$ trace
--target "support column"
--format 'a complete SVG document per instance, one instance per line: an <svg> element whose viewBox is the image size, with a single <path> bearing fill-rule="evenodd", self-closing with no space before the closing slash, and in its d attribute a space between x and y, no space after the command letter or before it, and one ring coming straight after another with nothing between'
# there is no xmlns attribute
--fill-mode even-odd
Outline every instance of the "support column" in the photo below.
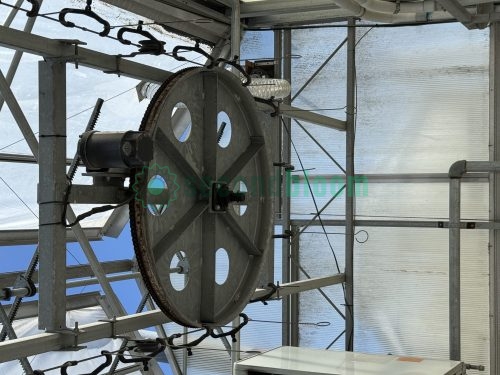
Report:
<svg viewBox="0 0 500 375"><path fill-rule="evenodd" d="M240 56L241 32L241 23L240 16L241 18L240 9L240 0L233 0L232 8L231 25L231 54L230 59L234 58L234 56Z"/></svg>
<svg viewBox="0 0 500 375"><path fill-rule="evenodd" d="M500 232L497 230L490 230L489 250L490 258L490 350L490 374L496 374L500 372L500 253ZM490 114L490 161L500 161L500 23L493 23L490 28L490 104L489 108ZM496 222L500 221L500 177L498 173L491 173L490 178L490 220Z"/></svg>
<svg viewBox="0 0 500 375"><path fill-rule="evenodd" d="M40 129L39 154L39 250L40 254L39 279L39 328L49 331L61 330L66 328L66 312L64 308L66 304L66 229L61 223L63 208L62 203L66 184L66 62L42 61L39 64L39 125Z"/></svg>
<svg viewBox="0 0 500 375"><path fill-rule="evenodd" d="M450 360L460 361L461 353L461 329L460 302L461 300L460 295L461 291L460 286L460 205L461 183L460 178L450 178L449 213L450 217L449 224L449 292L449 348Z"/></svg>
<svg viewBox="0 0 500 375"><path fill-rule="evenodd" d="M290 333L290 345L298 347L299 345L299 311L299 302L300 294L296 293L289 296L290 302L290 323L289 327ZM300 240L295 238L301 235L299 233L300 228L296 226L291 226L291 232L292 230L294 240L291 245L291 257L299 263ZM291 261L290 268L290 282L294 282L299 280L299 268L297 263Z"/></svg>
<svg viewBox="0 0 500 375"><path fill-rule="evenodd" d="M354 315L353 298L354 294L353 275L354 230L355 199L354 166L354 160L356 104L355 102L356 94L355 45L356 47L356 32L354 19L349 19L348 24L347 58L347 69L346 132L346 181L347 185L346 200L345 252L345 273L346 279L345 286L346 322L345 347L347 351L353 351L354 347Z"/></svg>

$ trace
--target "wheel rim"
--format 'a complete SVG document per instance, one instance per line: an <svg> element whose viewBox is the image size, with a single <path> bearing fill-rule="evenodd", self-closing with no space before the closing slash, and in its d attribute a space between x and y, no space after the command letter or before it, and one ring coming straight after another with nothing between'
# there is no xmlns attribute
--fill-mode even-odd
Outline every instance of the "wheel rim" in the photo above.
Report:
<svg viewBox="0 0 500 375"><path fill-rule="evenodd" d="M155 142L154 159L149 165L131 176L131 185L136 193L136 199L131 202L131 225L136 255L144 280L157 305L175 322L192 327L225 325L242 311L254 292L268 247L272 228L272 202L268 189L270 159L264 144L263 131L252 96L234 75L222 69L194 68L175 74L160 88L149 106L140 129L150 133ZM247 189L245 202L238 205L231 203L224 212L218 212L220 191L213 186L224 186L234 193ZM227 267L221 260L227 255Z"/></svg>

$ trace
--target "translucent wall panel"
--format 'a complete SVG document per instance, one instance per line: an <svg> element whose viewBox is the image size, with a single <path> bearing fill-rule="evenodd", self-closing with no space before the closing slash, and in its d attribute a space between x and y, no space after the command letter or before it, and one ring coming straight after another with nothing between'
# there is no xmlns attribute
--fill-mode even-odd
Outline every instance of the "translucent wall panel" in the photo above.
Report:
<svg viewBox="0 0 500 375"><path fill-rule="evenodd" d="M412 28L398 28L397 31L380 28L372 29L364 38L367 28L358 28L357 65L357 106L356 169L358 173L404 173L427 172L445 173L453 162L460 159L483 160L488 159L488 30L470 31L458 24L449 24ZM309 85L294 102L296 106L314 109L319 113L345 120L345 86L346 56L344 47ZM293 53L303 57L293 61L293 73L292 92L296 92L344 38L345 30L329 29L293 31ZM314 174L337 173L330 160L322 156L318 147L308 140L303 132L293 125L293 137L308 168L315 167ZM303 124L343 166L345 159L345 136L341 133ZM298 159L293 155L294 164Z"/></svg>
<svg viewBox="0 0 500 375"><path fill-rule="evenodd" d="M455 160L488 160L488 72L489 30L471 32L458 23L428 27L404 28L393 31L374 29L358 44L357 65L358 98L357 109L357 173L378 173L383 171L387 173L445 172Z"/></svg>
<svg viewBox="0 0 500 375"><path fill-rule="evenodd" d="M335 285L321 289L328 299L317 290L305 292L299 295L299 334L301 346L323 349L329 347L336 337L345 330L345 321L330 303L332 303L345 315L344 297L342 285ZM313 226L300 236L300 246L299 263L312 278L333 275L344 271L345 259L344 243L345 241L344 228L336 227L325 227L330 243L326 238L322 226ZM345 336L342 336L331 348L341 350L345 347ZM313 326L320 322L328 322L329 326ZM299 271L301 281L308 278Z"/></svg>
<svg viewBox="0 0 500 375"><path fill-rule="evenodd" d="M455 160L488 160L488 31L469 31L457 23L424 27L389 29L358 28L357 76L356 172L361 174L446 173ZM355 349L359 351L427 356L447 358L448 352L448 231L438 229L386 228L366 227L370 239L355 247L355 316L356 326ZM489 366L488 245L488 231L467 231L462 234L462 352L464 361ZM360 220L448 220L448 183L389 183L371 182L368 177L367 185L359 187L356 199L356 217ZM293 33L294 54L308 56L310 61L294 60L293 91L297 92L305 80L345 36L345 30L300 30ZM336 56L293 104L321 109L345 106L345 50ZM295 123L292 127L292 138L313 185L317 175L332 176L340 170ZM322 235L310 233L301 238L300 258L305 268L317 275L332 274L331 252L323 234L322 240L310 237ZM471 220L488 220L488 183L466 182L462 184L462 217ZM341 165L345 165L345 134L304 123L306 128ZM300 318L331 319L334 313L319 292L309 292L300 297ZM311 219L316 210L305 181L291 186L292 218ZM344 219L345 191L322 214L322 219ZM327 335L307 333L301 328L300 345L319 347L328 345ZM326 190L315 189L317 205L320 210L338 190L330 185ZM330 235L335 251L342 254L345 238L339 235ZM345 115L343 110L327 114L343 119ZM300 165L297 155L292 152L294 165ZM343 232L338 228L328 228L329 232ZM322 232L321 226L309 231ZM337 299L343 299L340 289Z"/></svg>
<svg viewBox="0 0 500 375"><path fill-rule="evenodd" d="M436 229L395 228L362 228L369 232L370 238L366 244L357 244L355 252L355 280L356 350L377 353L388 353L443 358L447 358L449 354L448 349L448 232ZM462 298L462 359L467 362L488 366L489 354L488 271L488 231L464 231L462 235L462 270L461 274Z"/></svg>
<svg viewBox="0 0 500 375"><path fill-rule="evenodd" d="M369 178L365 187L360 186L356 198L356 216L359 220L370 219L390 220L395 219L448 220L449 183L370 183ZM472 220L488 220L488 184L482 183L463 182L462 187L462 218ZM312 218L315 213L315 207L307 185L305 181L299 184L293 184L291 188L292 210L292 219L305 219ZM345 206L345 192L342 192L322 213L322 219L343 219ZM328 184L325 194L315 194L315 200L320 210L331 200L338 188L330 188L331 184ZM314 185L314 178L309 182Z"/></svg>

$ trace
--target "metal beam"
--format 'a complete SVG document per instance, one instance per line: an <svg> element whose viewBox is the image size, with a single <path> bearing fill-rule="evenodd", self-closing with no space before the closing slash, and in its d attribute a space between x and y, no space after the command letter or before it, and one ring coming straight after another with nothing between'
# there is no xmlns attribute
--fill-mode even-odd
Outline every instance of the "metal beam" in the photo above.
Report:
<svg viewBox="0 0 500 375"><path fill-rule="evenodd" d="M424 220L420 221L400 220L355 220L355 227L379 227L402 228L424 228L445 229L449 228L449 221L432 221ZM500 230L500 222L487 222L485 221L469 222L462 221L460 225L461 229L473 230L477 229L484 230ZM290 222L294 225L301 226L321 226L321 222L318 220L295 219ZM322 219L322 223L326 226L339 227L345 226L345 220L340 220Z"/></svg>
<svg viewBox="0 0 500 375"><path fill-rule="evenodd" d="M159 309L147 312L120 317L117 317L116 320L104 321L79 326L80 332L76 336L78 345L104 338L108 338L145 328L164 324L170 321ZM44 333L40 334L8 341L0 343L0 363L23 357L35 355L41 353L60 350L74 346L75 342L75 336L58 333ZM285 296L293 294L337 284L344 282L344 273L331 276L311 279L280 285L279 296ZM270 292L266 289L257 289L252 298L261 298ZM275 293L271 298L278 297Z"/></svg>
<svg viewBox="0 0 500 375"><path fill-rule="evenodd" d="M489 285L490 307L490 373L495 374L500 373L500 252L500 232L492 230L489 235L489 248L490 280ZM500 23L492 23L490 29L490 102L489 108L490 114L490 135L489 140L490 148L490 161L500 161ZM490 221L500 221L500 175L497 173L491 175L490 182Z"/></svg>
<svg viewBox="0 0 500 375"><path fill-rule="evenodd" d="M39 237L39 233L38 229L28 229L24 230L8 230L0 231L0 246L29 245L34 245L38 243ZM101 228L93 227L89 228L84 228L84 231L87 237L90 241L101 241L102 239ZM77 240L71 229L66 229L66 242L76 242Z"/></svg>
<svg viewBox="0 0 500 375"><path fill-rule="evenodd" d="M161 2L172 6L178 9L182 9L188 12L194 13L194 15L198 15L226 24L230 25L230 19L225 14L218 11L209 7L206 1L207 5L204 5L198 2L190 0L158 0Z"/></svg>
<svg viewBox="0 0 500 375"><path fill-rule="evenodd" d="M460 263L460 203L461 183L459 178L450 179L449 212L450 216L449 229L449 350L450 360L461 361L461 312Z"/></svg>
<svg viewBox="0 0 500 375"><path fill-rule="evenodd" d="M240 10L240 0L233 0L233 5L231 11L231 58L236 56L240 57L241 39L241 33ZM238 74L236 69L234 72Z"/></svg>
<svg viewBox="0 0 500 375"><path fill-rule="evenodd" d="M267 1L249 2L243 2L241 5L241 17L246 18L264 16L280 15L292 13L301 13L315 11L325 11L332 10L332 8L339 8L329 0L316 0L313 2L309 0L265 0Z"/></svg>
<svg viewBox="0 0 500 375"><path fill-rule="evenodd" d="M162 2L154 0L104 0L108 3L154 21L173 32L203 40L211 44L216 44L221 38L226 37L230 29L230 22L228 18L220 14L202 15L186 11ZM187 23L186 20L193 20ZM207 23L206 19L211 20Z"/></svg>
<svg viewBox="0 0 500 375"><path fill-rule="evenodd" d="M259 28L278 27L283 26L284 28L294 26L317 24L344 21L346 17L349 17L355 15L351 11L341 8L333 8L325 10L308 11L293 13L278 14L266 16L262 16L251 18L247 18L247 24L249 28Z"/></svg>
<svg viewBox="0 0 500 375"><path fill-rule="evenodd" d="M406 174L355 174L355 181L359 183L366 183L368 184L377 183L449 183L449 177L447 173L410 173ZM308 179L312 181L317 178L327 182L337 182L344 181L345 183L346 178L344 174L320 174L316 175L312 174L308 174ZM467 174L463 176L462 182L482 182L484 183L489 181L489 173L475 173L473 174ZM305 182L305 177L301 174L294 177L299 184Z"/></svg>
<svg viewBox="0 0 500 375"><path fill-rule="evenodd" d="M296 119L301 120L318 125L337 130L344 131L346 130L346 122L344 121L333 118L302 109L285 104L280 104L279 109L279 113L283 116Z"/></svg>
<svg viewBox="0 0 500 375"><path fill-rule="evenodd" d="M66 305L66 311L78 310L99 305L98 299L100 296L100 292L91 292L80 294L67 296ZM15 320L23 319L38 317L38 301L31 301L27 302L23 302L20 306L17 312ZM12 305L4 305L5 310L9 311Z"/></svg>
<svg viewBox="0 0 500 375"><path fill-rule="evenodd" d="M290 331L290 345L298 347L300 345L299 320L300 314L299 305L299 298L298 294L294 294L290 296L290 321L288 327ZM297 260L298 263L300 259L300 241L293 241L291 244L290 254L291 258ZM291 262L290 273L290 278L292 283L296 282L300 279L299 272L299 265L295 263L296 262ZM291 225L291 232L298 235L299 228L297 226ZM314 283L309 278L310 285ZM304 287L304 285L302 284L296 287Z"/></svg>
<svg viewBox="0 0 500 375"><path fill-rule="evenodd" d="M356 72L355 67L356 61L355 57L356 41L356 23L354 17L348 20L347 41L347 71L346 126L346 171L347 185L345 203L345 269L346 279L345 284L346 332L345 347L346 351L354 351L354 308L353 304L354 298L354 266L355 216L355 188L354 177L355 173L354 164L355 139L356 103Z"/></svg>
<svg viewBox="0 0 500 375"><path fill-rule="evenodd" d="M79 332L77 336L70 335L59 333L44 333L8 341L0 344L0 362L4 362L15 359L22 356L29 356L47 352L60 350L73 347L75 343L75 336L78 345L104 338L111 338L117 335L121 335L144 328L168 322L167 317L159 310L154 311L120 317L113 321L103 322L104 321L79 326Z"/></svg>
<svg viewBox="0 0 500 375"><path fill-rule="evenodd" d="M278 34L281 39L280 61L282 64L282 77L293 85L292 74L292 62L291 58L292 50L292 35L291 30L284 30ZM290 224L290 216L291 198L287 190L288 183L286 171L282 167L281 174L281 211L282 229L283 233L291 229ZM290 119L282 119L282 123L279 124L282 142L281 151L280 163L287 165L291 164L291 145L292 129ZM290 282L290 272L291 262L290 253L291 247L290 238L282 239L282 281L286 283ZM290 308L289 297L284 297L282 303L282 321L286 323L290 321ZM290 345L290 333L288 329L282 328L282 345ZM284 104L291 105L291 97L284 98Z"/></svg>
<svg viewBox="0 0 500 375"><path fill-rule="evenodd" d="M270 297L271 298L287 296L303 292L317 289L339 284L343 283L345 280L345 274L330 275L332 276L314 278L298 281L287 283L280 286L279 290ZM269 289L257 289L254 294L252 299L261 298L269 293Z"/></svg>
<svg viewBox="0 0 500 375"><path fill-rule="evenodd" d="M0 162L22 163L27 164L37 164L37 160L34 156L21 154L0 153ZM70 165L72 160L70 159L66 159L66 165Z"/></svg>
<svg viewBox="0 0 500 375"><path fill-rule="evenodd" d="M162 83L173 73L125 59L120 59L115 56L106 54L81 47L75 48L76 40L56 40L0 26L0 46L22 51L33 54L45 57L61 58L67 60L78 60L80 65L110 73L119 73L125 76L141 80L145 80L158 83Z"/></svg>
<svg viewBox="0 0 500 375"><path fill-rule="evenodd" d="M110 216L103 227L102 226L101 232L102 236L116 238L120 235L127 224L130 218L128 205L124 205L115 209Z"/></svg>
<svg viewBox="0 0 500 375"><path fill-rule="evenodd" d="M111 274L131 272L134 266L132 260L115 260L117 261L102 262L101 265L106 274ZM90 265L78 265L76 266L71 266L66 268L66 280L89 278L95 276ZM17 277L25 272L23 271L11 272L0 274L0 289L11 287L15 284ZM32 280L35 284L38 283L38 271L35 271L32 276Z"/></svg>
<svg viewBox="0 0 500 375"><path fill-rule="evenodd" d="M133 273L128 273L116 275L106 276L106 279L108 283L120 281L128 280L136 278L140 278L141 276L140 272L131 272ZM97 285L101 282L96 278L90 278L90 279L70 281L66 283L66 288L74 288L91 285Z"/></svg>
<svg viewBox="0 0 500 375"><path fill-rule="evenodd" d="M466 8L460 4L457 0L437 0L437 4L438 3L447 11L460 22L464 24L468 28L474 28L474 24L472 24L472 15L468 12Z"/></svg>

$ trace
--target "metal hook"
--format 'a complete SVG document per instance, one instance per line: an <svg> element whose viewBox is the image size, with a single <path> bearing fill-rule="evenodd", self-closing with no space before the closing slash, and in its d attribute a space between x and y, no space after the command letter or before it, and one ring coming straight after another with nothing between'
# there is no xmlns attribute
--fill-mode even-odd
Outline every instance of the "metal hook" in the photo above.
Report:
<svg viewBox="0 0 500 375"><path fill-rule="evenodd" d="M126 33L132 33L140 35L149 39L143 40L139 41L140 47L139 51L131 55L132 57L138 54L145 54L160 55L165 52L164 46L166 42L160 41L147 31L143 30L143 21L139 21L137 28L138 29L134 29L125 27L120 28L117 34L118 40L123 44L127 45L131 45L132 41L124 38L123 35Z"/></svg>
<svg viewBox="0 0 500 375"><path fill-rule="evenodd" d="M150 360L165 349L166 345L165 340L158 338L156 340L157 345L157 349L148 354L147 357L137 358L133 358L127 359L124 355L125 350L130 349L126 347L118 352L118 358L120 362L125 363L142 363L145 371L148 371L148 364ZM144 342L141 343L144 344ZM88 374L91 375L93 374Z"/></svg>
<svg viewBox="0 0 500 375"><path fill-rule="evenodd" d="M38 16L40 8L40 2L39 4L38 0L27 0L28 2L32 4L32 9L25 14L29 17L34 17Z"/></svg>
<svg viewBox="0 0 500 375"><path fill-rule="evenodd" d="M245 314L240 312L239 316L244 319L243 320L238 326L227 332L226 332L219 334L215 334L211 329L210 332L210 336L213 338L220 338L230 336L232 337L233 342L236 342L236 335L244 326L248 324L249 320L249 317Z"/></svg>
<svg viewBox="0 0 500 375"><path fill-rule="evenodd" d="M198 345L199 344L204 340L211 335L211 330L207 328L206 327L206 332L197 339L193 341L186 344L183 344L178 346L174 344L173 340L179 338L183 336L183 334L174 334L168 337L167 339L168 345L172 350L183 349L187 349L188 353L188 356L191 356L192 354L191 348Z"/></svg>
<svg viewBox="0 0 500 375"><path fill-rule="evenodd" d="M179 61L187 61L189 60L184 57L180 56L177 54L181 51L191 52L195 52L202 55L207 58L209 63L206 67L209 69L213 68L215 64L214 58L206 52L199 47L199 42L197 41L194 47L190 46L177 46L173 49L172 53L172 57Z"/></svg>
<svg viewBox="0 0 500 375"><path fill-rule="evenodd" d="M83 374L81 375L98 375L103 370L111 365L113 358L112 354L108 351L103 350L105 351L101 351L101 355L106 357L105 358L105 362L100 365L93 371L91 373ZM67 370L68 367L78 366L77 365L81 362L77 361L69 361L64 363L61 367L61 372L60 370L61 375L68 375Z"/></svg>
<svg viewBox="0 0 500 375"><path fill-rule="evenodd" d="M229 60L222 58L217 59L215 63L216 64L221 63L232 66L233 67L239 71L245 78L245 79L242 83L243 87L249 86L251 82L251 77L246 71L239 63L238 65L238 60L239 56L234 56L233 60Z"/></svg>
<svg viewBox="0 0 500 375"><path fill-rule="evenodd" d="M66 20L66 14L80 14L92 18L98 22L103 26L103 31L98 34L103 37L108 35L111 29L109 22L105 20L98 15L94 12L93 12L91 8L92 0L87 0L87 6L83 9L66 8L62 9L59 13L59 21L63 26L72 28L76 26L74 23Z"/></svg>

